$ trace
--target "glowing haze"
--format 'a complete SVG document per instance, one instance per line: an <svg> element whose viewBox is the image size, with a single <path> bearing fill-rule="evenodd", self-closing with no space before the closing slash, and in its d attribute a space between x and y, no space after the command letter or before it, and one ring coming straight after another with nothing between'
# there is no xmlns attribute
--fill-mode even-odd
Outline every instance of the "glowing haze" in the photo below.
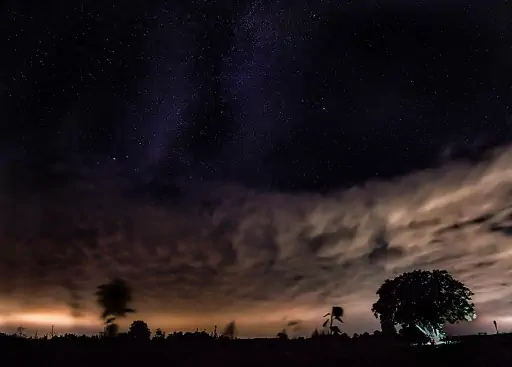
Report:
<svg viewBox="0 0 512 367"><path fill-rule="evenodd" d="M510 284L512 248L512 150L508 148L477 165L453 162L440 169L421 172L389 182L369 182L364 186L323 195L252 191L239 186L212 183L190 188L168 204L151 204L150 200L134 193L134 188L120 178L92 175L53 189L21 194L13 189L5 179L2 188L0 278L0 321L6 330L21 325L46 331L54 324L58 332L100 330L99 312L93 296L96 286L114 276L123 277L133 285L137 314L128 318L123 326L135 318L146 320L152 329L159 327L165 330L207 328L236 320L241 336L274 335L290 320L301 320L299 332L308 333L321 322L321 316L332 304L343 305L346 310L345 332L373 331L379 327L370 311L378 286L387 278L412 269L445 268L475 291L478 320L471 325L461 325L457 331L490 331L494 319L506 330L512 296Z"/></svg>

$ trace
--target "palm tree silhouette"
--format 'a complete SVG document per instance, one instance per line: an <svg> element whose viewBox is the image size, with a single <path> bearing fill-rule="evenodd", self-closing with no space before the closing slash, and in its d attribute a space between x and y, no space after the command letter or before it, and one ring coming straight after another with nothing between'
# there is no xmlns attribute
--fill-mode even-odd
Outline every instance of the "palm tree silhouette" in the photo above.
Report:
<svg viewBox="0 0 512 367"><path fill-rule="evenodd" d="M323 317L329 317L323 322L323 327L326 327L329 323L329 330L331 335L336 334L338 335L342 333L338 326L334 325L333 327L333 321L336 320L341 323L343 323L343 322L342 318L344 314L344 310L342 307L338 306L333 306L331 312L324 315Z"/></svg>
<svg viewBox="0 0 512 367"><path fill-rule="evenodd" d="M132 290L124 280L116 278L105 284L99 285L96 292L97 302L103 310L101 317L105 322L107 334L115 334L117 331L117 325L113 326L117 317L125 317L127 313L132 313L136 311L128 307L129 304L132 300Z"/></svg>

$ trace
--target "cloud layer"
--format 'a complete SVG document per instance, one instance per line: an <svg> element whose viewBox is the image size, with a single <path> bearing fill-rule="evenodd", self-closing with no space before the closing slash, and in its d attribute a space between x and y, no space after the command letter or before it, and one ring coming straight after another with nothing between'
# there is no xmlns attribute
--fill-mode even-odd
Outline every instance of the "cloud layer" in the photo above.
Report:
<svg viewBox="0 0 512 367"><path fill-rule="evenodd" d="M446 268L473 290L480 318L476 326L488 330L493 319L507 322L512 295L510 258L512 254L512 149L498 152L477 166L458 162L435 170L421 172L390 182L368 182L365 186L325 195L260 192L233 185L211 183L189 187L168 204L158 204L133 193L134 189L129 182L113 176L91 177L29 194L4 183L2 191L0 257L0 320L7 324L22 322L80 327L99 325L97 309L92 295L96 286L114 276L121 276L133 285L138 316L149 321L152 327L175 328L209 327L235 319L243 334L273 335L291 320L301 320L305 328L319 324L323 312L335 303L346 307L346 331L371 331L378 327L370 311L377 289L384 279L415 268Z"/></svg>

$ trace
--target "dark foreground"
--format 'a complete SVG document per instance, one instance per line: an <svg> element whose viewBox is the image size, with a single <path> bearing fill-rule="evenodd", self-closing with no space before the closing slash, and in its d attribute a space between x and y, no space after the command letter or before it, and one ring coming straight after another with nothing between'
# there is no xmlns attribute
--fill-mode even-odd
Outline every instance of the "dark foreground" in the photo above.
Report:
<svg viewBox="0 0 512 367"><path fill-rule="evenodd" d="M456 344L436 346L412 346L381 341L345 342L335 339L318 339L288 340L266 339L238 340L182 340L178 341L156 340L149 341L66 338L55 338L51 340L6 338L0 341L1 366L74 366L190 366L385 366L455 366L459 367L474 366L512 366L512 345L510 337L499 337L487 336L467 340Z"/></svg>

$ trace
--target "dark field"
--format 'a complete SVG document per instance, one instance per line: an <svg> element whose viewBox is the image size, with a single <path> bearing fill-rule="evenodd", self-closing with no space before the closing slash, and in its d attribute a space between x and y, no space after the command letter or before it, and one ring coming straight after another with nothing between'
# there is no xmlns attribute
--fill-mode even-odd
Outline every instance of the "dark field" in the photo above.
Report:
<svg viewBox="0 0 512 367"><path fill-rule="evenodd" d="M344 340L334 337L311 339L283 340L274 339L200 340L185 339L179 340L149 340L145 341L72 337L59 337L49 340L16 338L8 336L2 337L0 344L0 352L2 356L2 366L92 366L101 365L116 366L128 365L197 366L392 366L435 366L439 365L468 366L512 366L512 337L509 333L500 335L467 337L457 343L437 346L410 346L398 340L388 341L371 337L364 340Z"/></svg>

